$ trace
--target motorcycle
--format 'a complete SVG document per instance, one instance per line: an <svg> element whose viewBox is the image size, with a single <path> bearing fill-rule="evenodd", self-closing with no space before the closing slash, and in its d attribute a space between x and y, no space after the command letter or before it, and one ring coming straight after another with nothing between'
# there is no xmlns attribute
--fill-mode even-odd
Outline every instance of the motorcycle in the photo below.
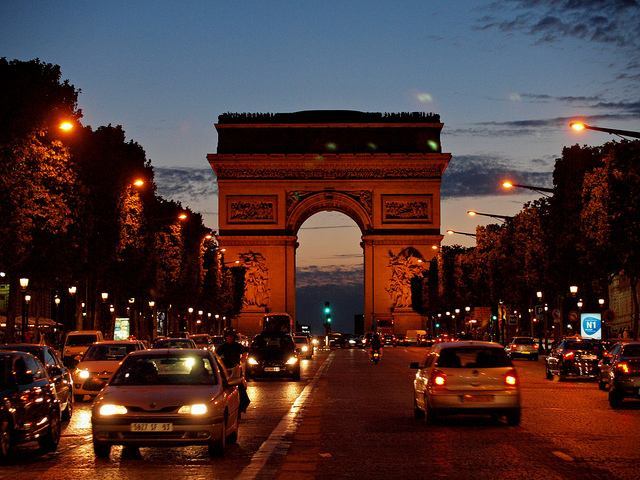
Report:
<svg viewBox="0 0 640 480"><path fill-rule="evenodd" d="M380 350L372 350L370 356L370 358L373 363L373 364L377 364L380 360L381 356L381 354Z"/></svg>

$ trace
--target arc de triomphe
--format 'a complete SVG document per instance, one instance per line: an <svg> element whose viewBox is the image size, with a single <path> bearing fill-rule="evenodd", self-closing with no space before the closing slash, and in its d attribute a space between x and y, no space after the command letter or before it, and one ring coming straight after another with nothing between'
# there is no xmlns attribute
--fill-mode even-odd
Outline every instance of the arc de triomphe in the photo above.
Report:
<svg viewBox="0 0 640 480"><path fill-rule="evenodd" d="M451 156L441 151L440 134L443 125L436 114L410 113L388 114L349 111L304 111L293 113L261 114L221 114L216 127L218 134L218 152L207 156L218 181L219 241L228 263L239 261L245 268L245 299L243 309L235 326L247 334L260 331L260 321L264 312L287 312L295 318L296 254L298 229L310 216L322 211L339 211L353 219L361 229L364 254L364 309L366 327L382 320L392 320L396 332L422 328L422 318L411 309L410 278L422 274L440 246L440 183Z"/></svg>

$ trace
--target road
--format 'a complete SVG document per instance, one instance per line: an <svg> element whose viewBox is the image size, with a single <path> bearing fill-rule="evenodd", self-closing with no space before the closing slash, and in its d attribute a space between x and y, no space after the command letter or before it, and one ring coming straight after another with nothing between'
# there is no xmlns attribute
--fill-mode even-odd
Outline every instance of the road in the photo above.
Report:
<svg viewBox="0 0 640 480"><path fill-rule="evenodd" d="M543 362L516 361L523 390L523 417L521 427L493 423L489 418L460 417L447 419L432 427L413 419L411 396L412 371L408 367L409 363L423 358L424 348L386 348L380 365L370 365L366 352L359 350L323 351L312 360L303 362L302 381L274 380L252 381L248 390L253 403L242 420L238 445L230 446L224 458L211 460L205 448L195 447L176 449L142 449L138 452L124 452L119 447L113 450L110 460L95 460L91 444L89 403L77 405L72 421L65 428L58 452L42 456L35 447L21 447L16 461L0 468L0 479L147 479L282 478L301 479L369 478L540 479L638 479L640 473L640 402L617 411L609 408L606 396L593 382L551 382L544 379Z"/></svg>

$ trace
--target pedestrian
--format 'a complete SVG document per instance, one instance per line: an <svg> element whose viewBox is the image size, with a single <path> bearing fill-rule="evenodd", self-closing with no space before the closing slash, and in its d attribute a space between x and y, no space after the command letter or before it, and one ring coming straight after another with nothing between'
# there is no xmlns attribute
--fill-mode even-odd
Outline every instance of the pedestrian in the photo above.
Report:
<svg viewBox="0 0 640 480"><path fill-rule="evenodd" d="M225 343L221 345L216 349L216 353L222 360L226 368L230 369L230 370L240 366L241 359L246 350L244 346L237 341L237 333L232 329L227 329L225 332ZM245 413L250 401L249 397L246 390L246 380L243 379L243 381L238 387L240 399L240 412Z"/></svg>

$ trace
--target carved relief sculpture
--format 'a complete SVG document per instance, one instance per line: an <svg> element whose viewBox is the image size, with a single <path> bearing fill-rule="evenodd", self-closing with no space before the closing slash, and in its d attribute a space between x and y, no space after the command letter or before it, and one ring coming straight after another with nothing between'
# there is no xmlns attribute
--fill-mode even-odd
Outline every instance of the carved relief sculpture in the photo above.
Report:
<svg viewBox="0 0 640 480"><path fill-rule="evenodd" d="M389 294L394 308L411 308L412 304L411 285L411 280L417 276L422 276L424 271L427 267L426 263L418 251L412 247L408 247L400 251L396 256L389 250L389 268L392 268L391 277L385 289Z"/></svg>
<svg viewBox="0 0 640 480"><path fill-rule="evenodd" d="M432 223L432 210L433 200L431 195L382 195L382 218L384 223Z"/></svg>
<svg viewBox="0 0 640 480"><path fill-rule="evenodd" d="M240 263L245 267L245 281L244 306L263 308L269 306L270 295L270 291L268 279L268 269L266 264L266 260L262 254L250 251L245 253L241 253L239 256Z"/></svg>
<svg viewBox="0 0 640 480"><path fill-rule="evenodd" d="M254 196L250 195L234 195L227 197L227 209L228 223L277 223L277 196L271 195Z"/></svg>

